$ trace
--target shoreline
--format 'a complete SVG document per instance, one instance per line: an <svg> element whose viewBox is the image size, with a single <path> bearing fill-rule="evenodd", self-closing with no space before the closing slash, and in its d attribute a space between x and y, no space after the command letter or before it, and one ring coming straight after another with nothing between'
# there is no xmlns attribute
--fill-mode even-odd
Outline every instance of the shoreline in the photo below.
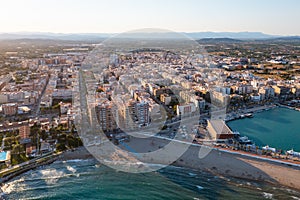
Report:
<svg viewBox="0 0 300 200"><path fill-rule="evenodd" d="M213 148L209 154L203 158L198 158L200 146L196 145L191 145L185 153L176 161L170 164L174 166L197 170L201 171L205 171L218 176L230 178L230 177L267 183L274 185L280 185L300 191L300 165L293 166L288 163L283 164L275 160L251 156L237 152L233 152L222 149ZM125 144L137 152L142 152L155 151L168 143L168 140L157 138L147 139L139 138L135 138ZM58 160L82 159L95 159L85 147L81 147L73 152L65 152L66 154L62 154ZM138 160L145 163L154 164L166 164L166 160L168 157L162 155L154 160L146 157L138 157ZM177 148L180 148L184 146L183 144L178 144ZM113 162L116 158L116 155L110 158ZM127 150L124 146L119 145L120 148ZM130 163L132 156L127 159Z"/></svg>
<svg viewBox="0 0 300 200"><path fill-rule="evenodd" d="M214 149L205 157L201 159L198 158L199 146L192 145L178 160L171 164L173 166L203 171L222 177L229 178L234 178L265 183L273 185L280 185L300 191L300 167L286 166L279 163L273 163L270 161L254 158L250 158L243 155L222 151L222 149ZM98 160L83 146L71 151L64 152L55 159L55 161L63 161L79 159L85 160L90 159ZM151 150L158 148L158 146L166 144L166 140L155 138L150 140L138 138L134 142L140 141L135 146L131 140L127 145L134 146L135 150L141 150L140 148ZM165 161L159 159L155 161L147 162L148 160L142 158L141 161L150 164L164 164ZM26 171L20 171L19 173L10 178L13 178L25 172ZM51 164L52 162L44 163L43 165ZM4 180L3 183L5 183L10 180ZM283 175L282 171L286 172Z"/></svg>
<svg viewBox="0 0 300 200"><path fill-rule="evenodd" d="M206 171L219 175L228 177L232 177L256 181L260 181L273 184L278 184L295 189L300 191L300 166L289 166L285 164L275 162L256 157L250 157L246 155L236 154L218 149L212 149L207 156L203 158L199 158L199 146L195 145L191 145L185 153L176 161L172 165ZM165 140L157 138L151 140L155 142L151 142L139 138L129 142L130 147L134 149L138 152L145 152L145 148L148 151L152 151L168 143ZM166 163L167 157L163 156L156 158L155 163L160 164ZM148 163L153 163L153 160L145 157L140 159L142 161ZM185 144L178 144L177 148L181 148Z"/></svg>
<svg viewBox="0 0 300 200"><path fill-rule="evenodd" d="M2 170L1 171L0 185L23 173L41 166L50 164L57 160L57 159L61 154L57 153L59 154L51 154L44 157L38 158L38 159L25 162L18 165L13 166L13 167Z"/></svg>
<svg viewBox="0 0 300 200"><path fill-rule="evenodd" d="M83 146L77 148L73 151L71 150L63 152L57 159L57 161L63 161L79 159L95 159L95 157Z"/></svg>
<svg viewBox="0 0 300 200"><path fill-rule="evenodd" d="M225 123L232 121L243 119L243 118L239 117L242 115L249 113L258 113L272 109L277 109L275 108L281 107L281 106L273 104L272 105L268 105L260 106L255 107L246 109L239 112L231 112L227 114L225 119ZM229 119L226 119L228 115Z"/></svg>
<svg viewBox="0 0 300 200"><path fill-rule="evenodd" d="M291 160L300 161L300 157L293 157L293 155L286 153L292 149L295 153L300 151L300 147L296 142L298 138L297 129L297 122L298 116L299 111L296 110L283 105L275 105L277 106L269 109L264 109L254 114L252 118L238 119L230 120L225 122L228 127L234 132L238 132L240 135L240 137L245 136L253 143L249 145L254 145L258 146L260 151L267 147L271 147L277 150L271 152L276 154L281 151L280 155L276 155L282 159L286 159L282 157L287 157ZM252 127L247 126L248 122ZM265 119L264 123L260 122ZM284 117L281 113L285 113ZM280 126L276 125L280 124ZM293 127L290 129L288 128ZM276 128L273 127L276 126Z"/></svg>

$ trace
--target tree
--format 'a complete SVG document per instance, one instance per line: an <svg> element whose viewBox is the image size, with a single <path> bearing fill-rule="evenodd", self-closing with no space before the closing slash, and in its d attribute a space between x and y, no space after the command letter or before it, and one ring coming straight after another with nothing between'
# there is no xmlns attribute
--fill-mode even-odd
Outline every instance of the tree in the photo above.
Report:
<svg viewBox="0 0 300 200"><path fill-rule="evenodd" d="M66 144L59 143L57 144L56 145L56 149L58 152L65 151L67 149L65 145Z"/></svg>
<svg viewBox="0 0 300 200"><path fill-rule="evenodd" d="M46 140L48 137L48 135L45 130L42 130L40 133L40 138L43 138L41 139Z"/></svg>
<svg viewBox="0 0 300 200"><path fill-rule="evenodd" d="M17 144L13 146L12 152L13 154L17 154L24 153L24 146L20 144Z"/></svg>

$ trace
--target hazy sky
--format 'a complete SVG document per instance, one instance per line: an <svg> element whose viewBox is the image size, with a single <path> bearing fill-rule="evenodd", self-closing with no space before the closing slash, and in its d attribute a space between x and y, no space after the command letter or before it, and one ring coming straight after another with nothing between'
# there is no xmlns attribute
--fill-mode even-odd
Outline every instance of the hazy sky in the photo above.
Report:
<svg viewBox="0 0 300 200"><path fill-rule="evenodd" d="M142 28L161 28L176 31L190 32L213 31L219 32L224 31L236 32L243 31L254 31L272 34L291 35L300 35L300 26L299 24L300 14L299 10L300 6L300 0L104 0L0 0L0 32L13 32L26 31L66 33L109 32L122 32Z"/></svg>

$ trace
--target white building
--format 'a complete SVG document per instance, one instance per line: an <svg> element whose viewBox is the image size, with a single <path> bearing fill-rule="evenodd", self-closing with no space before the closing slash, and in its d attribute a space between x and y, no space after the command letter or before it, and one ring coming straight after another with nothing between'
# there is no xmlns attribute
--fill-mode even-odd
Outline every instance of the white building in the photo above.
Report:
<svg viewBox="0 0 300 200"><path fill-rule="evenodd" d="M181 105L177 105L176 107L176 111L177 115L187 115L192 113L196 111L196 107L195 107L194 103L186 103L188 104Z"/></svg>

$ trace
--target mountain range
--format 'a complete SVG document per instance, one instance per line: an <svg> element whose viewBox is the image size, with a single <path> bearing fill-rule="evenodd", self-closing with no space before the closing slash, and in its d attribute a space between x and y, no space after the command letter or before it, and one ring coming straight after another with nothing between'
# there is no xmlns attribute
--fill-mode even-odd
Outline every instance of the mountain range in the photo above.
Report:
<svg viewBox="0 0 300 200"><path fill-rule="evenodd" d="M194 39L200 39L227 38L243 40L254 39L272 39L279 38L285 40L290 38L300 40L300 36L287 36L273 35L267 34L260 32L187 32L176 33L174 32L151 32L125 33L121 34L111 33L60 33L38 32L17 32L15 33L0 33L0 40L28 39L45 39L68 40L97 40L107 38L113 36L124 38L171 38L169 39L177 38L181 38L185 37L184 35Z"/></svg>

